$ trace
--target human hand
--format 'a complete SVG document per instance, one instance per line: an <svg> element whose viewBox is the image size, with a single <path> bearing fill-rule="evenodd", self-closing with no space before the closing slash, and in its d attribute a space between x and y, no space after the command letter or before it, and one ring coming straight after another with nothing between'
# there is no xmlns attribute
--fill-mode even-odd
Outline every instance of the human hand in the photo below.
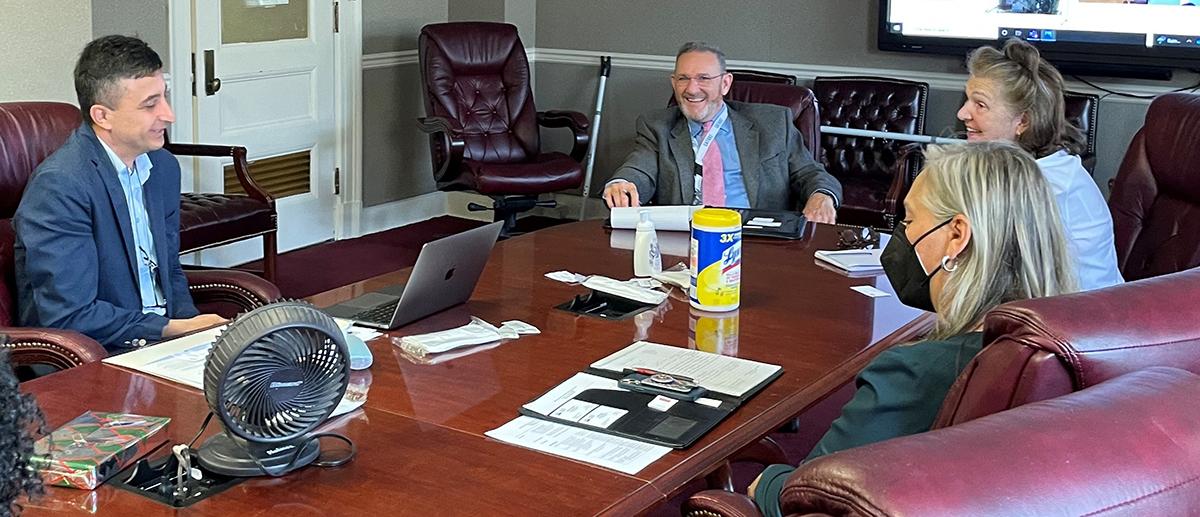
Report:
<svg viewBox="0 0 1200 517"><path fill-rule="evenodd" d="M603 197L609 208L620 207L636 207L640 206L640 202L636 186L632 182L624 181L619 181L608 185L604 191Z"/></svg>
<svg viewBox="0 0 1200 517"><path fill-rule="evenodd" d="M811 195L803 209L803 214L809 222L833 224L836 222L836 211L833 198L826 194L821 192L816 192Z"/></svg>
<svg viewBox="0 0 1200 517"><path fill-rule="evenodd" d="M215 314L201 314L194 317L186 319L170 319L163 331L163 338L168 338L226 323L226 319Z"/></svg>

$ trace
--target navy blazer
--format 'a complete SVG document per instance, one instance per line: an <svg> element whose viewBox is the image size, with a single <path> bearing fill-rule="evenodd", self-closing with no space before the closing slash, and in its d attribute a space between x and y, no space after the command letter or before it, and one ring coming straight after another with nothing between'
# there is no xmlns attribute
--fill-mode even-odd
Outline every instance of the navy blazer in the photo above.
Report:
<svg viewBox="0 0 1200 517"><path fill-rule="evenodd" d="M115 168L90 125L84 122L57 151L38 166L28 184L14 217L16 237L14 253L20 322L22 326L61 328L81 332L110 349L128 346L140 339L159 340L169 318L187 318L197 315L179 259L180 168L175 156L162 149L148 153L153 167L143 190L154 242L160 284L167 302L167 317L143 313L137 280L137 256L128 208Z"/></svg>

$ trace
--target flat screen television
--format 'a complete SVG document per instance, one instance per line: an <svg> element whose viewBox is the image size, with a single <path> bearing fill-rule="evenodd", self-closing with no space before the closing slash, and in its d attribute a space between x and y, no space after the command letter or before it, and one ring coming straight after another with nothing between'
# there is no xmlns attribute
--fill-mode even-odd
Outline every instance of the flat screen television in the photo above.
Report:
<svg viewBox="0 0 1200 517"><path fill-rule="evenodd" d="M878 47L882 50L932 53L965 56L972 48L1016 37L1032 42L1066 74L1168 78L1172 69L1200 69L1200 0L879 0Z"/></svg>

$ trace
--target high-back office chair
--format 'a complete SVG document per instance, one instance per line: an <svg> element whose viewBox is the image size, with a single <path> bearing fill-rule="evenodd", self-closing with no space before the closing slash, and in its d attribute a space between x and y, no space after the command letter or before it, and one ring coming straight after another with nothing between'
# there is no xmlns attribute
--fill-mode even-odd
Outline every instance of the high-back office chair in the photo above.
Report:
<svg viewBox="0 0 1200 517"><path fill-rule="evenodd" d="M1098 95L1078 92L1064 91L1065 111L1065 117L1067 121L1082 131L1085 141L1085 149L1081 156L1084 167L1089 173L1094 175L1096 160L1096 137L1098 125L1098 111L1100 99Z"/></svg>
<svg viewBox="0 0 1200 517"><path fill-rule="evenodd" d="M1200 266L1200 95L1173 93L1163 95L1154 100L1148 109L1143 127L1135 134L1112 184L1109 206L1113 219L1118 266L1126 280L1134 280Z"/></svg>
<svg viewBox="0 0 1200 517"><path fill-rule="evenodd" d="M10 350L13 366L44 364L63 369L103 358L107 353L97 342L79 333L55 329L16 327L17 315L14 252L15 235L11 222L27 183L37 166L58 148L81 123L80 111L73 105L54 102L15 102L0 104L0 334L7 335L7 343L0 345ZM221 270L187 271L190 292L201 312L215 312L227 317L278 299L280 294L277 288L265 280L244 272Z"/></svg>
<svg viewBox="0 0 1200 517"><path fill-rule="evenodd" d="M842 183L844 198L838 212L838 222L890 230L903 216L903 199L921 167L920 153L909 153L903 141L827 134L821 137L823 163L826 169ZM877 77L817 77L813 83L813 90L817 97L822 125L910 134L923 134L925 130L926 110L929 87L927 83Z"/></svg>
<svg viewBox="0 0 1200 517"><path fill-rule="evenodd" d="M1200 394L1200 376L1180 369L1157 367L1120 376L1082 391L1016 408L949 428L889 440L828 455L800 466L786 481L779 499L781 512L785 516L995 515L1180 515L1192 513L1200 504L1200 448L1200 414L1193 409ZM758 507L745 495L712 490L693 495L684 505L684 516L759 516Z"/></svg>
<svg viewBox="0 0 1200 517"><path fill-rule="evenodd" d="M539 206L555 206L554 200L538 201L538 195L579 187L583 179L582 163L588 147L590 122L583 114L572 111L535 111L526 53L514 25L501 23L460 22L432 24L423 27L418 42L426 116L418 120L421 130L429 134L434 176L439 190L471 190L492 198L496 221L505 221L504 229L506 233L514 227L517 213ZM542 151L539 126L572 129L574 144L570 155ZM470 210L486 210L482 205L470 204Z"/></svg>

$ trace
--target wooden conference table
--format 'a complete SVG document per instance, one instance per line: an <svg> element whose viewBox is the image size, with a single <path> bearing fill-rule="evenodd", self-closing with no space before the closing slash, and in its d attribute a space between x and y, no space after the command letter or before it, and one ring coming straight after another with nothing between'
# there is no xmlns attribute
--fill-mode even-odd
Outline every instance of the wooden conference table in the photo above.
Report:
<svg viewBox="0 0 1200 517"><path fill-rule="evenodd" d="M372 369L356 373L353 382L370 384L365 408L331 421L327 427L350 437L359 446L356 460L338 469L306 468L281 478L253 478L184 510L178 511L106 485L92 492L50 487L43 499L26 505L26 515L54 514L155 515L449 515L634 515L648 511L746 445L756 441L851 379L871 357L893 343L914 339L928 329L932 318L900 304L894 296L873 299L848 288L868 284L890 292L885 276L852 279L814 264L813 251L835 247L837 227L811 225L809 238L799 241L745 239L742 305L738 313L717 320L692 310L678 291L657 311L623 321L607 321L552 309L586 290L544 278L543 273L562 270L624 278L631 276L631 251L610 247L610 239L633 241L626 231L607 232L597 220L560 225L498 243L471 301L369 342L375 357ZM633 476L497 442L482 435L517 416L517 408L593 362L640 339L680 346L692 346L784 366L785 373L689 449L673 451ZM25 383L23 389L36 395L51 429L90 409L173 417L167 433L172 444L188 441L209 410L200 391L116 367L94 363ZM413 362L389 338L466 324L471 314L494 324L515 318L537 326L543 332L433 365ZM403 280L408 271L398 271L311 297L321 307ZM666 254L679 249L687 237L660 231ZM713 328L737 332L737 339L714 339ZM205 435L221 428L214 420ZM683 260L667 256L664 266Z"/></svg>

